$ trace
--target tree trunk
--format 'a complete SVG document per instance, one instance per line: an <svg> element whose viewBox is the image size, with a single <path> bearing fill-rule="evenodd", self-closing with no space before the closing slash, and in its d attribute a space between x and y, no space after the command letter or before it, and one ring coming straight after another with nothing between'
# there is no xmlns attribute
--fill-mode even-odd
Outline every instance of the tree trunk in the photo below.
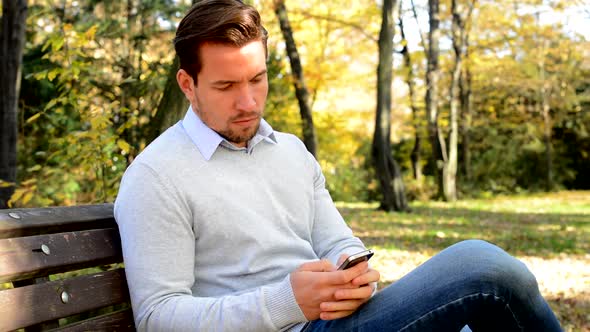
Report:
<svg viewBox="0 0 590 332"><path fill-rule="evenodd" d="M421 162L421 135L420 116L416 98L417 98L414 79L413 65L410 52L409 51L404 29L403 21L400 16L399 23L402 39L403 47L401 52L404 60L404 66L406 70L406 82L408 86L409 93L410 105L412 112L412 124L414 128L414 145L411 154L411 161L413 174L414 178L418 183L420 185L423 176ZM402 3L400 2L400 8Z"/></svg>
<svg viewBox="0 0 590 332"><path fill-rule="evenodd" d="M377 103L375 129L372 147L372 155L380 185L382 195L382 199L380 208L387 211L406 211L408 208L401 172L399 167L392 155L390 139L391 105L392 95L391 97L393 50L394 22L393 8L395 8L395 0L384 0L382 11L382 24L378 42L379 48L379 62L377 72Z"/></svg>
<svg viewBox="0 0 590 332"><path fill-rule="evenodd" d="M152 116L146 137L148 144L160 135L164 131L182 118L188 107L189 103L177 83L176 76L179 66L179 59L177 55L168 72L165 88L155 113Z"/></svg>
<svg viewBox="0 0 590 332"><path fill-rule="evenodd" d="M305 83L302 66L291 28L284 0L276 0L274 3L274 9L280 24L280 26L285 42L288 55L290 62L296 96L299 104L300 114L302 121L303 141L308 150L312 155L316 156L317 142L310 104L310 98L308 90Z"/></svg>
<svg viewBox="0 0 590 332"><path fill-rule="evenodd" d="M425 43L426 39L423 32L420 27L421 25L419 21L416 9L416 6L413 0L410 0L412 12L415 20L416 22L417 28L419 35L420 39L420 43L425 53L426 51L427 53L427 47Z"/></svg>
<svg viewBox="0 0 590 332"><path fill-rule="evenodd" d="M452 12L452 42L455 59L452 72L450 87L450 126L451 128L449 136L448 166L444 168L445 171L443 180L444 188L444 197L446 201L455 201L457 197L456 181L458 152L458 133L459 93L459 83L462 70L464 52L464 44L465 24L456 0L452 0L451 4Z"/></svg>
<svg viewBox="0 0 590 332"><path fill-rule="evenodd" d="M552 146L552 123L550 111L548 84L546 77L545 62L545 54L548 47L549 41L545 40L542 48L538 66L539 68L540 81L541 87L540 92L543 121L544 124L543 133L545 148L545 157L546 175L545 184L547 192L553 190L553 179Z"/></svg>
<svg viewBox="0 0 590 332"><path fill-rule="evenodd" d="M463 175L467 181L471 181L471 164L470 141L470 131L472 116L471 72L468 63L464 61L469 59L469 30L465 27L470 18L474 8L476 0L472 0L468 8L464 20L461 16L461 12L456 4L457 0L453 0L452 4L453 20L453 46L456 56L456 61L458 72L458 87L460 114L460 134L462 138Z"/></svg>
<svg viewBox="0 0 590 332"><path fill-rule="evenodd" d="M553 180L552 145L552 122L550 112L550 107L548 101L547 93L545 90L543 93L543 99L542 103L544 123L544 137L545 151L546 173L546 190L549 191L553 190L554 185Z"/></svg>
<svg viewBox="0 0 590 332"><path fill-rule="evenodd" d="M121 110L126 110L120 112L116 118L118 127L124 128L119 136L135 148L126 155L127 164L130 164L139 151L139 145L134 136L134 126L127 126L128 122L132 120L134 109L132 105L133 95L131 91L132 82L125 82L131 79L135 79L134 74L133 62L134 46L133 40L134 36L133 29L135 25L134 22L137 14L133 14L136 10L133 0L127 0L125 7L125 28L122 37L122 53L123 57L121 63L121 69L123 82L119 86L121 89L120 100Z"/></svg>
<svg viewBox="0 0 590 332"><path fill-rule="evenodd" d="M0 208L5 208L16 186L17 164L17 124L18 100L20 92L22 60L25 37L27 6L27 0L2 0L2 14L0 36L0 151L0 180L9 185L0 184Z"/></svg>
<svg viewBox="0 0 590 332"><path fill-rule="evenodd" d="M447 160L445 142L439 129L438 122L438 83L440 74L439 71L439 41L440 37L439 24L439 0L429 0L429 15L430 29L428 35L428 48L427 61L426 84L426 93L425 100L427 115L428 129L432 152L433 164L435 168L435 174L438 185L438 194L439 198L444 197L443 173L445 173L444 169L447 164Z"/></svg>
<svg viewBox="0 0 590 332"><path fill-rule="evenodd" d="M179 59L176 55L168 72L165 87L157 108L154 114L151 115L151 119L147 129L146 144L150 143L168 128L181 119L188 108L189 103L178 85L176 78L176 75L179 69ZM192 5L197 3L201 0L192 0Z"/></svg>
<svg viewBox="0 0 590 332"><path fill-rule="evenodd" d="M459 86L461 102L461 125L460 129L461 133L462 149L462 173L467 182L472 180L471 163L471 150L470 145L472 114L472 91L471 86L472 82L469 62L465 62L459 82ZM467 36L465 46L466 50L465 59L468 61L469 57L469 40Z"/></svg>

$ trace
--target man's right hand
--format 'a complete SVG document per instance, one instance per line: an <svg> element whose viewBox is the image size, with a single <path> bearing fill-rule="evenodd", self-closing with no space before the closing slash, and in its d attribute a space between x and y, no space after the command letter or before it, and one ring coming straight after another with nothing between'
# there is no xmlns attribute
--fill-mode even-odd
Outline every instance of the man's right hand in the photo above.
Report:
<svg viewBox="0 0 590 332"><path fill-rule="evenodd" d="M358 264L350 269L338 271L336 266L327 260L321 260L303 264L298 269L291 273L290 280L294 295L297 302L305 316L309 320L315 320L319 318L321 313L320 304L324 302L332 302L336 301L335 292L340 289L351 289L360 287L352 284L353 279L363 274L368 268L368 264L365 262Z"/></svg>

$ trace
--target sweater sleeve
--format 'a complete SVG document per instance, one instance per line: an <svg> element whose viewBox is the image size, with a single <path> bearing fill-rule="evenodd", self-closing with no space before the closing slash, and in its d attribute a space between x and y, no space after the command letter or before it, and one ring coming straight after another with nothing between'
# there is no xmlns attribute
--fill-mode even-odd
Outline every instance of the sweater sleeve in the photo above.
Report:
<svg viewBox="0 0 590 332"><path fill-rule="evenodd" d="M295 300L288 275L280 282L263 286L243 293L215 298L193 296L191 289L195 281L195 233L191 210L183 195L152 169L136 161L125 173L115 204L115 216L120 232L127 278L133 311L138 331L277 331L306 320Z"/></svg>
<svg viewBox="0 0 590 332"><path fill-rule="evenodd" d="M366 249L361 240L353 236L352 230L349 228L336 208L328 191L325 186L325 178L322 172L319 164L311 154L307 153L313 172L314 194L314 214L312 232L312 237L314 249L320 258L324 258L328 259L335 264L341 254L345 253L350 255Z"/></svg>

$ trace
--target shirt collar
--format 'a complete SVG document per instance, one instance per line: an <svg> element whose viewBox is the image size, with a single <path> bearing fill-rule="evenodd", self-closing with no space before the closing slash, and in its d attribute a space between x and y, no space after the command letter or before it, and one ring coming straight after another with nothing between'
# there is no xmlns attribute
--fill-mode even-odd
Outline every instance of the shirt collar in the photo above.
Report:
<svg viewBox="0 0 590 332"><path fill-rule="evenodd" d="M185 131L196 146L202 155L206 160L210 160L219 145L223 143L228 146L233 146L216 132L210 128L204 123L202 121L193 110L191 105L188 110L181 124ZM256 135L247 143L247 148L234 148L237 150L246 150L250 153L254 146L260 142L265 141L275 145L277 142L273 128L262 118Z"/></svg>

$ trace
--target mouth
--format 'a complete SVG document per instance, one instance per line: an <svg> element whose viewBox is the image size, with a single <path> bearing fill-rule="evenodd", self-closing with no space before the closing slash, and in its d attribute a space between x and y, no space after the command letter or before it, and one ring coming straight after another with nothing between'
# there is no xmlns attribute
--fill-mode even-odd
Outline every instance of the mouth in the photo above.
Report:
<svg viewBox="0 0 590 332"><path fill-rule="evenodd" d="M259 118L258 116L254 116L256 117L252 117L243 119L238 119L233 121L233 123L242 126L247 126L251 125L255 123L259 120Z"/></svg>

